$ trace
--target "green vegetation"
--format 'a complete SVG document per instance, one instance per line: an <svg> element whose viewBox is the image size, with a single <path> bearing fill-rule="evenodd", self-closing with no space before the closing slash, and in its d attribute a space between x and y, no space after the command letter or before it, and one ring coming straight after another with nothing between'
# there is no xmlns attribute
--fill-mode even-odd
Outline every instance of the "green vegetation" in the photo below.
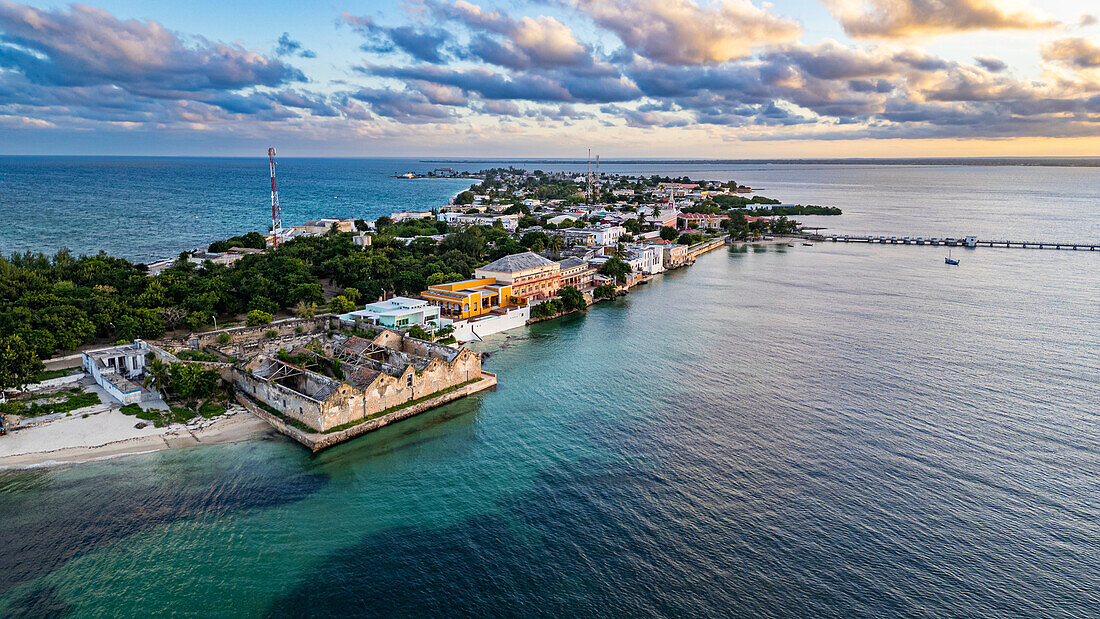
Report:
<svg viewBox="0 0 1100 619"><path fill-rule="evenodd" d="M419 325L413 325L408 329L407 333L410 337L422 340L430 341L432 339L430 335Z"/></svg>
<svg viewBox="0 0 1100 619"><path fill-rule="evenodd" d="M184 406L175 406L167 410L153 409L155 408L143 409L139 404L128 404L121 407L120 412L153 423L155 427L162 427L174 423L185 423L199 415L207 419L219 416L226 412L226 406L210 401L206 401L196 408L195 403L189 403Z"/></svg>
<svg viewBox="0 0 1100 619"><path fill-rule="evenodd" d="M343 314L356 310L356 305L351 301L342 295L338 295L331 300L329 304L329 308L332 313Z"/></svg>
<svg viewBox="0 0 1100 619"><path fill-rule="evenodd" d="M176 353L176 357L182 360L192 361L213 362L221 361L215 354L204 351L193 351L185 350Z"/></svg>
<svg viewBox="0 0 1100 619"><path fill-rule="evenodd" d="M9 337L0 338L0 390L11 388L20 388L32 382L34 377L38 376L43 370L43 365L40 361L34 349L26 343L20 335L13 335Z"/></svg>
<svg viewBox="0 0 1100 619"><path fill-rule="evenodd" d="M277 330L273 329L265 331L264 337L267 338L274 338L278 336L279 334Z"/></svg>
<svg viewBox="0 0 1100 619"><path fill-rule="evenodd" d="M632 272L632 268L618 256L612 256L598 270L599 274L609 277L613 277L617 283L621 285L626 283L628 277Z"/></svg>
<svg viewBox="0 0 1100 619"><path fill-rule="evenodd" d="M24 401L15 400L4 404L0 404L0 413L12 415L29 416L38 416L59 413L67 413L74 410L102 403L97 393L70 393L63 401L51 403L39 404L33 402L29 404Z"/></svg>
<svg viewBox="0 0 1100 619"><path fill-rule="evenodd" d="M264 236L257 232L250 232L244 235L233 237L223 241L219 241L210 244L208 251L215 253L220 253L228 250L233 247L250 248L263 250L266 246L266 242Z"/></svg>
<svg viewBox="0 0 1100 619"><path fill-rule="evenodd" d="M583 310L588 306L582 293L575 286L567 286L559 289L559 295L565 311Z"/></svg>
<svg viewBox="0 0 1100 619"><path fill-rule="evenodd" d="M271 323L272 318L272 314L258 309L255 309L248 312L247 317L247 326L257 326Z"/></svg>
<svg viewBox="0 0 1100 619"><path fill-rule="evenodd" d="M230 343L231 339L230 335L227 333L223 333L219 335L217 339L220 344L226 344Z"/></svg>
<svg viewBox="0 0 1100 619"><path fill-rule="evenodd" d="M597 299L609 299L614 298L616 291L614 286L605 284L594 287L593 296Z"/></svg>
<svg viewBox="0 0 1100 619"><path fill-rule="evenodd" d="M28 384L39 383L48 380L68 376L79 373L83 371L83 367L73 367L54 370L46 370L38 373L32 377L28 382Z"/></svg>

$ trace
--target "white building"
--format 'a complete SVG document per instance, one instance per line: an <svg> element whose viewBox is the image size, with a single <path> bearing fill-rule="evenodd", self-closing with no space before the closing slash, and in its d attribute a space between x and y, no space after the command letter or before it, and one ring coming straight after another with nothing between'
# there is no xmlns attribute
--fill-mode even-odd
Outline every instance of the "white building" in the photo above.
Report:
<svg viewBox="0 0 1100 619"><path fill-rule="evenodd" d="M133 343L81 353L84 370L111 396L122 404L136 403L155 398L157 394L143 390L140 383L146 363L146 355L153 351L147 344L139 339Z"/></svg>
<svg viewBox="0 0 1100 619"><path fill-rule="evenodd" d="M390 217L396 224L404 221L424 219L433 217L434 213L430 211L403 211L391 213Z"/></svg>
<svg viewBox="0 0 1100 619"><path fill-rule="evenodd" d="M493 226L496 221L500 221L504 229L510 232L514 232L518 227L519 215L499 215L469 214L452 211L447 211L438 213L437 219L450 224L462 226L482 225L487 226Z"/></svg>

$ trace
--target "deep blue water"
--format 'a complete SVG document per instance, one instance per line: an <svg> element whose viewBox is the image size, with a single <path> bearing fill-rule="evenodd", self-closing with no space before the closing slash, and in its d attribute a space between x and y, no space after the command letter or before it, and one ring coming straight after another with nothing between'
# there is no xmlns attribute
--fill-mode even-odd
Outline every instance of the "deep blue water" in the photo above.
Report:
<svg viewBox="0 0 1100 619"><path fill-rule="evenodd" d="M0 473L0 616L112 616L176 612L193 616L474 615L785 617L818 616L1095 617L1100 606L1100 296L1098 253L979 249L960 252L961 268L946 267L941 248L818 245L713 251L691 268L663 275L622 299L573 316L488 338L486 368L500 376L498 390L456 402L311 457L283 437L135 456L75 466ZM1099 215L1100 180L1095 172L1074 184L1086 210L1051 208L1052 234ZM975 185L981 169L965 183L941 176L938 186L997 196L1013 187ZM865 203L864 221L887 228L900 211ZM1016 205L998 200L979 204L1010 230ZM903 196L912 182L903 168L892 185L876 180L875 191ZM942 208L937 216L946 229L967 223ZM771 174L770 186L781 188L782 171L740 170L737 174ZM841 168L830 176L879 174ZM800 170L786 182L803 183L810 173ZM939 203L914 193L909 203Z"/></svg>

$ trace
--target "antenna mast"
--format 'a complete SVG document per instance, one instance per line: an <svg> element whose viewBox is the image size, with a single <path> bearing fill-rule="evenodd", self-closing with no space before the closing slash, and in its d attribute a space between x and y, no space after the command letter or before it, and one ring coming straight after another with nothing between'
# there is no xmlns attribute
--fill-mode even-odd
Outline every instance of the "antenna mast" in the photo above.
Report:
<svg viewBox="0 0 1100 619"><path fill-rule="evenodd" d="M600 192L600 180L599 163L600 157L597 153L596 159L595 182L595 192L594 197L598 199Z"/></svg>
<svg viewBox="0 0 1100 619"><path fill-rule="evenodd" d="M591 150L589 147L588 152L587 168L586 179L586 198L591 202L592 190L592 184L591 161Z"/></svg>
<svg viewBox="0 0 1100 619"><path fill-rule="evenodd" d="M281 229L281 213L276 182L276 164L275 159L276 149L270 146L268 150L270 169L271 193L272 225L273 245L277 246Z"/></svg>

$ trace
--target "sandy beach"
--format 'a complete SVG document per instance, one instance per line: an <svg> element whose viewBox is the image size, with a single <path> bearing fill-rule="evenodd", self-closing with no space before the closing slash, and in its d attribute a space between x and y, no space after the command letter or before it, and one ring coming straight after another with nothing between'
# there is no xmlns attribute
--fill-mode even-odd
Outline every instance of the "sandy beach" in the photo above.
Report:
<svg viewBox="0 0 1100 619"><path fill-rule="evenodd" d="M198 418L188 423L156 428L150 424L142 428L134 427L142 421L123 414L116 408L84 417L75 415L30 427L15 430L0 438L0 468L24 468L81 462L197 445L236 442L246 440L260 433L273 431L266 423L242 407L234 406L224 415L211 419Z"/></svg>

